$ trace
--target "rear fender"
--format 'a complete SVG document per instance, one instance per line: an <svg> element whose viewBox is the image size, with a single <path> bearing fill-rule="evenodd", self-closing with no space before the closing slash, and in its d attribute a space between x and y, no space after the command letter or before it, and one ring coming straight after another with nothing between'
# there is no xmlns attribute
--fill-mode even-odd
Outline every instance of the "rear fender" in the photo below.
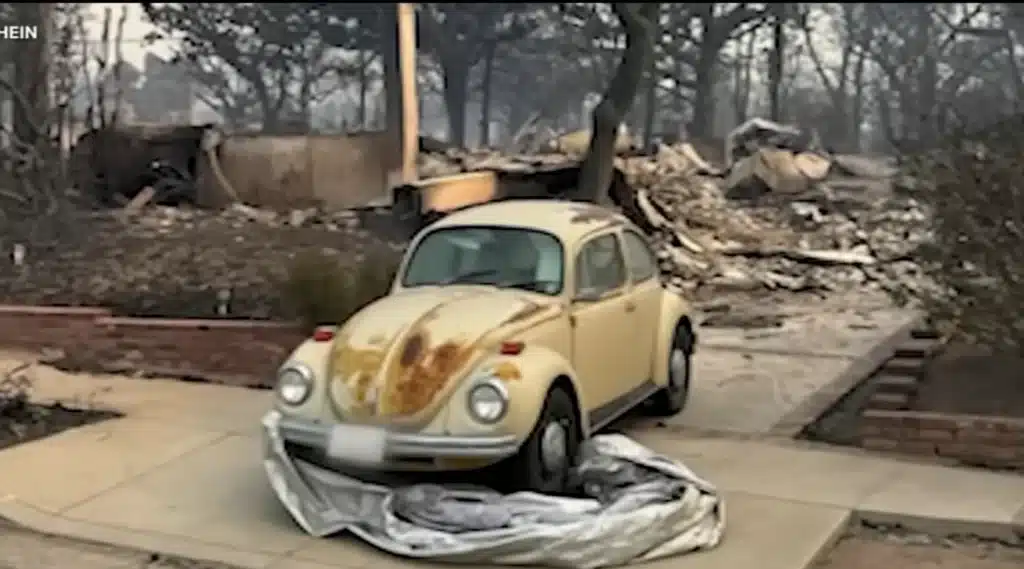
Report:
<svg viewBox="0 0 1024 569"><path fill-rule="evenodd" d="M679 295L666 290L662 295L660 318L658 325L658 332L653 357L654 383L660 386L668 385L669 375L669 353L671 349L677 327L681 323L685 326L689 326L692 333L693 328L691 307L687 301ZM694 341L697 338L693 334Z"/></svg>

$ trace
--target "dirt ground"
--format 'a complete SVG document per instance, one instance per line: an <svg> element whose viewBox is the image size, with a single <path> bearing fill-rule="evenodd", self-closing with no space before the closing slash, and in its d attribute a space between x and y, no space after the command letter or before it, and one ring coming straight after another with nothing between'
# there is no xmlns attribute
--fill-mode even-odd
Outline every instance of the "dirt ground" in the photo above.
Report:
<svg viewBox="0 0 1024 569"><path fill-rule="evenodd" d="M880 531L862 528L854 531L840 542L830 554L817 565L817 569L877 569L881 568L918 569L1018 569L1024 566L1024 548L973 540L956 540L896 531Z"/></svg>
<svg viewBox="0 0 1024 569"><path fill-rule="evenodd" d="M0 450L19 444L42 438L72 428L115 417L116 413L106 411L70 409L59 404L49 405L34 404L29 401L32 387L31 376L25 372L25 365L12 369L0 370Z"/></svg>
<svg viewBox="0 0 1024 569"><path fill-rule="evenodd" d="M31 532L0 522L0 569L36 569L55 568L96 569L231 569L225 565L172 558L141 552L82 542Z"/></svg>
<svg viewBox="0 0 1024 569"><path fill-rule="evenodd" d="M380 240L351 227L353 219L310 219L294 225L283 215L266 219L255 217L274 213L236 209L222 212L154 206L133 217L113 211L69 210L54 218L0 226L0 250L7 254L18 244L25 246L24 264L0 263L0 302L11 304L103 306L125 316L218 317L218 294L230 292L229 313L233 318L286 319L294 316L281 300L281 285L296 251L320 250L349 265L361 252L386 248Z"/></svg>
<svg viewBox="0 0 1024 569"><path fill-rule="evenodd" d="M995 355L976 347L959 344L950 344L930 365L914 406L914 410L1024 418L1024 397L1020 389L1020 376L1024 366L1024 357L1009 354Z"/></svg>
<svg viewBox="0 0 1024 569"><path fill-rule="evenodd" d="M9 447L55 434L65 430L111 418L117 415L107 412L70 409L57 405L50 406L31 404L19 404L17 409L3 408L5 404L0 400L0 451Z"/></svg>

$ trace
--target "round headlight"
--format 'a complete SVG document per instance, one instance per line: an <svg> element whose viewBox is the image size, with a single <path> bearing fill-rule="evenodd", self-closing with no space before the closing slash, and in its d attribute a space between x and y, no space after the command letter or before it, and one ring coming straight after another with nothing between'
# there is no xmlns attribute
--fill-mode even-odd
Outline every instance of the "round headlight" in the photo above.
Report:
<svg viewBox="0 0 1024 569"><path fill-rule="evenodd" d="M312 389L312 372L303 366L291 365L282 368L278 373L277 388L278 395L282 401L290 405L298 405L302 403L310 396Z"/></svg>
<svg viewBox="0 0 1024 569"><path fill-rule="evenodd" d="M484 423L493 423L502 419L506 414L508 407L508 396L504 387L494 381L474 386L470 391L468 397L468 409L471 415L478 421Z"/></svg>

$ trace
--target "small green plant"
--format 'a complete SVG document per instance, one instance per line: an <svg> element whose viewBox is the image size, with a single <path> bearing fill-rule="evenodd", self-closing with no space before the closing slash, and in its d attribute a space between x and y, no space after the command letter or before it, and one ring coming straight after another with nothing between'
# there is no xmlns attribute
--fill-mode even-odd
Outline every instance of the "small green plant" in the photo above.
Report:
<svg viewBox="0 0 1024 569"><path fill-rule="evenodd" d="M32 386L32 382L26 371L32 366L28 363L24 363L11 370L3 372L0 376L0 418L11 419L22 418L25 414L28 407Z"/></svg>
<svg viewBox="0 0 1024 569"><path fill-rule="evenodd" d="M286 304L305 329L310 330L319 325L334 325L342 323L364 306L384 296L388 293L399 263L398 255L389 250L372 250L347 262L330 250L314 250L301 253L293 260L284 283L283 296Z"/></svg>

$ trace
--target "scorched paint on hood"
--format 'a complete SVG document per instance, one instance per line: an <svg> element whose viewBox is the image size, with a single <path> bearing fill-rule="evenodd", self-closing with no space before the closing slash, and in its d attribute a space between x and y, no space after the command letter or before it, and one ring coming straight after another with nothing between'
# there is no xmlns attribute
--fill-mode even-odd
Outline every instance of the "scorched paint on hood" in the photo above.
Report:
<svg viewBox="0 0 1024 569"><path fill-rule="evenodd" d="M405 291L385 297L366 307L347 321L339 332L330 355L330 399L339 415L351 420L411 418L432 407L439 396L469 372L479 355L481 341L503 326L537 316L548 309L521 292L481 287L431 287Z"/></svg>

